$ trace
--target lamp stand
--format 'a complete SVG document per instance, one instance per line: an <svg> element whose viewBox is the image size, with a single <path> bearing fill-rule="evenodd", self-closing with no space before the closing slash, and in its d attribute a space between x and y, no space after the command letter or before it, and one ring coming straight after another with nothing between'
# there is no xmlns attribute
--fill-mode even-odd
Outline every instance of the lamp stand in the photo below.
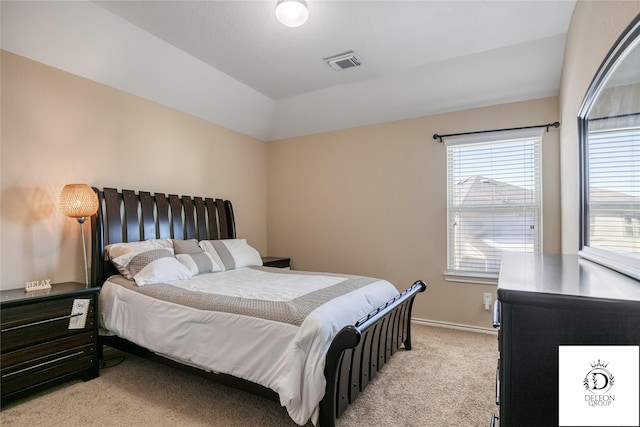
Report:
<svg viewBox="0 0 640 427"><path fill-rule="evenodd" d="M78 217L77 220L79 222L81 229L82 242L83 250L84 267L85 279L85 283L87 289L89 285L88 274L87 264L86 247L85 240L84 227L84 223L86 219L86 217Z"/></svg>

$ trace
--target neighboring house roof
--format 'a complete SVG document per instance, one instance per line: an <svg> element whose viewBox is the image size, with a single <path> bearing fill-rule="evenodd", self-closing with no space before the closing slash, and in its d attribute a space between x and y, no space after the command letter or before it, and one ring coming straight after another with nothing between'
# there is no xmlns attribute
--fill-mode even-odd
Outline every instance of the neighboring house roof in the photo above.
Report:
<svg viewBox="0 0 640 427"><path fill-rule="evenodd" d="M453 187L454 205L468 207L494 205L512 205L533 204L535 200L535 192L532 190L475 174L459 182ZM635 197L623 192L611 190L605 188L591 187L590 192L590 202L592 207L603 208L613 208L618 209L632 205L640 204L640 197Z"/></svg>
<svg viewBox="0 0 640 427"><path fill-rule="evenodd" d="M535 191L482 176L476 175L459 182L453 187L454 205L467 207L493 205L510 205L535 204Z"/></svg>
<svg viewBox="0 0 640 427"><path fill-rule="evenodd" d="M608 208L617 209L625 208L627 209L632 205L640 205L640 197L635 197L626 193L597 187L591 187L589 191L589 202L591 206L600 209L604 209Z"/></svg>

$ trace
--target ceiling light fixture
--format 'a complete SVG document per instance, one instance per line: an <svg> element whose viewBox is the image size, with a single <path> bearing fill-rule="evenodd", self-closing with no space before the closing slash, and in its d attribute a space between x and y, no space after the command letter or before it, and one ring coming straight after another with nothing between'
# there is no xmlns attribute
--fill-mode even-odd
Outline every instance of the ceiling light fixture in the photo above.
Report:
<svg viewBox="0 0 640 427"><path fill-rule="evenodd" d="M303 24L307 21L309 14L305 0L278 0L276 5L275 14L278 20L284 25L288 27L297 27Z"/></svg>

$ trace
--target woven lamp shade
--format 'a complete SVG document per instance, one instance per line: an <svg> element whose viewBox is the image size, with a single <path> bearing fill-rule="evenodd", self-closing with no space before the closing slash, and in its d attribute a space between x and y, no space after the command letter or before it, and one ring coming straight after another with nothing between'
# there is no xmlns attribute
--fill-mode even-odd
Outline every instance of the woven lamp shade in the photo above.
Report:
<svg viewBox="0 0 640 427"><path fill-rule="evenodd" d="M75 218L88 217L97 212L99 203L95 192L89 185L83 184L68 184L63 187L59 197L59 207L61 212L66 216Z"/></svg>

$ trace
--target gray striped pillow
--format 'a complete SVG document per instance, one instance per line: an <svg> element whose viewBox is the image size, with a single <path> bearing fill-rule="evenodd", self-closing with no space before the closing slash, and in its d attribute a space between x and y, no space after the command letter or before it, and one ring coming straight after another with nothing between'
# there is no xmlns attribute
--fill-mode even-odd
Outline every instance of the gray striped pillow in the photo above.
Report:
<svg viewBox="0 0 640 427"><path fill-rule="evenodd" d="M201 241L200 245L202 249L214 257L215 260L220 259L222 266L224 270L230 270L243 267L254 266L262 266L262 260L259 252L248 244L245 239L226 239L222 240L211 240Z"/></svg>
<svg viewBox="0 0 640 427"><path fill-rule="evenodd" d="M213 258L210 254L201 251L198 253L176 254L175 256L184 266L188 268L193 275L223 271L221 267Z"/></svg>

